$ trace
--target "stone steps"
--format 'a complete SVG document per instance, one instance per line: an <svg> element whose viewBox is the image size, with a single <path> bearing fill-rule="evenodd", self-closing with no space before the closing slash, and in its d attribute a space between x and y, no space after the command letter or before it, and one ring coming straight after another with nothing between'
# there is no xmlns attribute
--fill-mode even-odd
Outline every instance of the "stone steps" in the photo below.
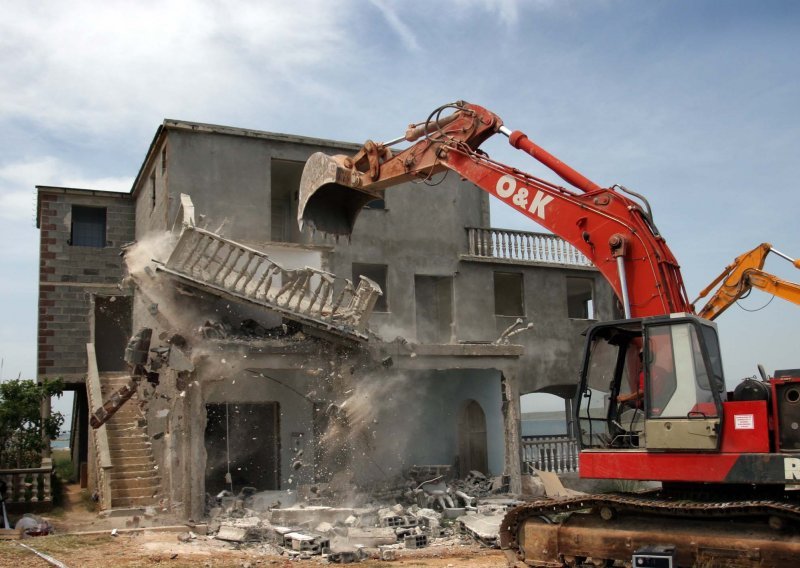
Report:
<svg viewBox="0 0 800 568"><path fill-rule="evenodd" d="M157 470L152 450L152 444L142 420L142 414L138 406L138 397L134 394L109 420L106 425L113 468L111 472L111 508L128 507L144 507L158 503L158 496L161 491L161 478ZM106 398L130 381L128 375L113 374L101 376L102 393Z"/></svg>
<svg viewBox="0 0 800 568"><path fill-rule="evenodd" d="M154 495L158 493L160 489L160 478L133 478L111 479L112 493L118 496L131 496L125 494L125 492L136 491L147 491L146 495Z"/></svg>
<svg viewBox="0 0 800 568"><path fill-rule="evenodd" d="M112 497L111 504L112 508L135 508L139 507L143 508L149 506L156 505L158 502L158 497L149 496L147 497Z"/></svg>

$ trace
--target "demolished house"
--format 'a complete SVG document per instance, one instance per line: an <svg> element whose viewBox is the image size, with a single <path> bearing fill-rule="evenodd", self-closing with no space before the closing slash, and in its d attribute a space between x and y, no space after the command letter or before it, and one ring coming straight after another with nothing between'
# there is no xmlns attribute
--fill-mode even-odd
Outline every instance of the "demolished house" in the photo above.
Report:
<svg viewBox="0 0 800 568"><path fill-rule="evenodd" d="M299 230L296 222L298 186L305 159L314 152L351 153L358 147L342 142L169 120L159 126L130 193L38 186L37 223L41 233L38 377L61 376L75 393L71 448L83 482L93 489L103 508L151 507L183 519L200 519L233 495L258 496L270 507L315 502L322 493L348 501L365 492L395 500L408 493L409 472L441 467L448 482L439 493L423 491L437 476L419 481L417 507L443 509L469 507L449 483L481 474L518 494L522 485L519 396L537 391L558 394L569 408L581 349L581 332L592 319L610 319L616 310L610 288L584 257L553 235L490 228L488 195L464 181L447 177L434 187L409 182L366 206L349 242Z"/></svg>

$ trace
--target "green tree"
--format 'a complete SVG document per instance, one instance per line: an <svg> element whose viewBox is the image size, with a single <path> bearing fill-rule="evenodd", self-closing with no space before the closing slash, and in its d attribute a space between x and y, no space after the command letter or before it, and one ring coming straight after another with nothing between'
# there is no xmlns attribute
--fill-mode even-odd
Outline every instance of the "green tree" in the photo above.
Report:
<svg viewBox="0 0 800 568"><path fill-rule="evenodd" d="M59 412L53 412L43 420L41 414L41 405L44 400L53 396L60 397L63 392L64 385L61 379L50 380L46 379L41 383L29 380L16 379L0 382L0 468L18 468L39 467L41 459L41 453L47 443L42 434L47 434L48 439L57 439L65 417Z"/></svg>

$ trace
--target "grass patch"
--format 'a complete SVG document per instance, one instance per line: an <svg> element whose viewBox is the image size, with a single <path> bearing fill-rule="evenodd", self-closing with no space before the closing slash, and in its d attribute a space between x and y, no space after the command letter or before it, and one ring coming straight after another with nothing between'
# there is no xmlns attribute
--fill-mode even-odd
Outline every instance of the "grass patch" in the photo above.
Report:
<svg viewBox="0 0 800 568"><path fill-rule="evenodd" d="M51 453L55 472L63 481L75 481L75 476L74 465L71 458L71 453L69 449L54 449Z"/></svg>

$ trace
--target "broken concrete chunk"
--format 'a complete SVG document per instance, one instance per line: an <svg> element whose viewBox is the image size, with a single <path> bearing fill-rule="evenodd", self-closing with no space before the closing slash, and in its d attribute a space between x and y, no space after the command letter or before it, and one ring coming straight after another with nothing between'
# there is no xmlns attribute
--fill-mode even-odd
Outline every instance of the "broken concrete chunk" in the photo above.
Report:
<svg viewBox="0 0 800 568"><path fill-rule="evenodd" d="M316 526L314 530L317 532L324 534L331 532L332 532L333 528L333 524L326 522L321 522Z"/></svg>
<svg viewBox="0 0 800 568"><path fill-rule="evenodd" d="M499 546L499 537L500 525L505 516L503 513L492 515L479 515L471 514L460 517L458 521L460 527L463 533L469 535L478 541L485 545L495 547Z"/></svg>
<svg viewBox="0 0 800 568"><path fill-rule="evenodd" d="M291 532L284 535L284 541L287 547L299 552L316 555L321 554L330 549L330 541L325 537L317 535L299 532Z"/></svg>
<svg viewBox="0 0 800 568"><path fill-rule="evenodd" d="M220 526L219 532L215 535L215 539L231 542L245 542L248 538L248 529L244 527L237 527L225 524Z"/></svg>
<svg viewBox="0 0 800 568"><path fill-rule="evenodd" d="M347 532L347 542L351 545L360 545L371 548L375 548L382 545L389 545L397 542L397 536L395 532L392 528L382 528L376 527L370 528L362 527L360 528L350 528Z"/></svg>
<svg viewBox="0 0 800 568"><path fill-rule="evenodd" d="M422 534L420 535L414 535L406 536L404 540L404 544L406 548L413 549L422 548L428 546L428 539L427 535Z"/></svg>

